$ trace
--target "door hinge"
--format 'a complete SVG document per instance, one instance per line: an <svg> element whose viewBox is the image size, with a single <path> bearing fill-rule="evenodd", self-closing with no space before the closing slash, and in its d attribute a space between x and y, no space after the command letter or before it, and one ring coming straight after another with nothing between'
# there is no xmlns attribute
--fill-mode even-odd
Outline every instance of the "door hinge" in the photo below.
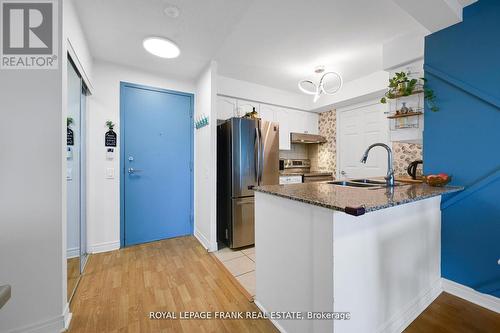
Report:
<svg viewBox="0 0 500 333"><path fill-rule="evenodd" d="M228 240L229 238L229 232L227 228L225 230L225 239Z"/></svg>

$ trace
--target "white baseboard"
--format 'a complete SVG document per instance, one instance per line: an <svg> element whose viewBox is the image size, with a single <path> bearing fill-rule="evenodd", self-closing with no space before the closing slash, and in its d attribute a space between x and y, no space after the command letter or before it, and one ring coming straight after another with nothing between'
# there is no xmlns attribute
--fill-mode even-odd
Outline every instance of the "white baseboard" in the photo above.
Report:
<svg viewBox="0 0 500 333"><path fill-rule="evenodd" d="M270 318L271 319L269 319L276 328L282 333L287 333L285 329L275 320ZM255 299L254 302L254 303L263 313L267 313L268 312L265 308L259 301Z"/></svg>
<svg viewBox="0 0 500 333"><path fill-rule="evenodd" d="M441 278L434 283L432 287L414 299L414 300L398 313L397 313L385 323L378 328L376 332L383 333L389 332L392 333L398 333L403 332L425 309L442 293Z"/></svg>
<svg viewBox="0 0 500 333"><path fill-rule="evenodd" d="M466 286L444 278L442 278L442 287L444 291L458 297L485 308L500 314L500 298L494 297L494 296L481 293L471 288Z"/></svg>
<svg viewBox="0 0 500 333"><path fill-rule="evenodd" d="M67 251L67 259L78 257L80 256L80 248L78 247L74 247L76 248L68 248Z"/></svg>
<svg viewBox="0 0 500 333"><path fill-rule="evenodd" d="M120 249L120 242L119 240L117 241L106 242L94 244L88 246L88 252L91 253L99 253L111 251Z"/></svg>
<svg viewBox="0 0 500 333"><path fill-rule="evenodd" d="M72 317L72 313L70 312L69 303L66 303L66 305L65 310L63 314L64 322L64 328L60 331L62 332L66 331L69 327Z"/></svg>
<svg viewBox="0 0 500 333"><path fill-rule="evenodd" d="M208 252L213 252L217 251L217 245L215 244L211 244L205 236L197 230L195 230L194 233L195 238L197 239Z"/></svg>
<svg viewBox="0 0 500 333"><path fill-rule="evenodd" d="M41 322L29 325L9 331L7 333L48 333L61 332L65 331L66 314L62 314L54 318ZM68 323L69 325L69 320Z"/></svg>

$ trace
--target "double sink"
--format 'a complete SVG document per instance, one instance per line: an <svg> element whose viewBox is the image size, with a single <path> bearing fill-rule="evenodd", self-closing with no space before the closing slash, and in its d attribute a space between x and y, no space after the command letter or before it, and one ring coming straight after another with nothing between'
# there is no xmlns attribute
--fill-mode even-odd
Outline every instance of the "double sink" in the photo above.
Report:
<svg viewBox="0 0 500 333"><path fill-rule="evenodd" d="M328 182L326 183L338 186L353 187L370 189L374 189L388 187L386 181L379 180L365 179L355 179L351 180L347 180L335 181ZM393 186L397 186L406 185L406 184L399 182L395 182Z"/></svg>

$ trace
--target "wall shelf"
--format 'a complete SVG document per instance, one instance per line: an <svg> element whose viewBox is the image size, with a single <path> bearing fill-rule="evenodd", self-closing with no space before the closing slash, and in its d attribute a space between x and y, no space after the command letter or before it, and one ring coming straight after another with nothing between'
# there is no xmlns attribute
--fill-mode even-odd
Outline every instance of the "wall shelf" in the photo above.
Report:
<svg viewBox="0 0 500 333"><path fill-rule="evenodd" d="M392 101L396 100L410 97L416 95L424 93L424 90L420 89L418 90L417 90L408 95L399 94L394 96L393 98L386 97L387 101Z"/></svg>
<svg viewBox="0 0 500 333"><path fill-rule="evenodd" d="M386 117L389 119L392 119L408 117L423 115L423 112L409 112L411 113L401 114L397 114Z"/></svg>

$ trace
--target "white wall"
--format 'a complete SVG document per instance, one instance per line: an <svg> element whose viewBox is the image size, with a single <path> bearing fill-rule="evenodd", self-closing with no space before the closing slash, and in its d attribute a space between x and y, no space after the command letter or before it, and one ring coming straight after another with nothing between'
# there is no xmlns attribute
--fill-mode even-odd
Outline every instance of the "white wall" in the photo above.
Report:
<svg viewBox="0 0 500 333"><path fill-rule="evenodd" d="M425 46L425 35L429 32L421 31L400 36L388 42L383 45L383 66L384 70L389 71L392 69L423 59Z"/></svg>
<svg viewBox="0 0 500 333"><path fill-rule="evenodd" d="M354 80L345 83L342 88L337 94L333 95L322 96L316 104L312 108L313 111L318 112L323 112L331 110L333 108L343 107L377 98L382 96L388 84L389 74L384 71L378 71L364 77Z"/></svg>
<svg viewBox="0 0 500 333"><path fill-rule="evenodd" d="M307 95L300 93L294 93L266 86L258 84L222 76L217 76L217 94L260 102L308 111L312 108L312 96Z"/></svg>
<svg viewBox="0 0 500 333"><path fill-rule="evenodd" d="M216 227L216 164L217 153L216 148L217 143L216 132L216 105L217 79L217 63L211 62L207 69L202 72L196 85L195 110L195 119L203 114L209 116L209 126L204 127L195 131L195 235L198 239L209 251L213 251L217 250Z"/></svg>
<svg viewBox="0 0 500 333"><path fill-rule="evenodd" d="M38 332L57 332L63 328L66 299L66 263L63 254L66 250L66 210L65 151L65 77L66 71L65 46L60 37L58 56L60 67L56 70L0 70L0 267L0 284L12 284L12 298L0 311L0 332L8 332L12 330L26 331L32 327ZM62 1L60 1L58 19L60 36L62 31Z"/></svg>
<svg viewBox="0 0 500 333"><path fill-rule="evenodd" d="M93 59L89 49L88 43L83 30L78 16L74 6L74 0L65 0L64 11L64 19L66 39L68 46L68 51L72 57L87 86L92 90Z"/></svg>
<svg viewBox="0 0 500 333"><path fill-rule="evenodd" d="M94 94L88 98L88 172L87 176L88 180L87 223L88 251L92 253L118 249L120 245L120 152L119 148L120 134L120 81L123 81L178 91L193 93L195 88L193 83L176 80L106 62L95 61L93 71ZM104 134L107 129L105 123L109 119L116 124L115 130L118 134L118 146L116 150L114 160L107 160L105 155ZM109 167L114 169L114 179L106 179L106 171Z"/></svg>

